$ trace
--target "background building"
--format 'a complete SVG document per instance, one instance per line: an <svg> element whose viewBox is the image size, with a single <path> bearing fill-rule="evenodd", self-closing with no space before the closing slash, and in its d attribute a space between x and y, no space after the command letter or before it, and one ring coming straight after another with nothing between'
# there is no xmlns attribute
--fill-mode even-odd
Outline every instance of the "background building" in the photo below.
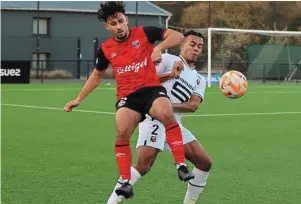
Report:
<svg viewBox="0 0 301 204"><path fill-rule="evenodd" d="M63 69L72 72L73 77L86 74L87 70L93 66L95 49L102 42L110 36L109 32L104 29L104 22L100 22L97 18L96 13L99 7L99 2L92 1L78 2L67 1L65 2L39 2L39 13L36 0L31 2L1 2L1 37L1 43L2 51L1 56L2 60L33 60L37 60L37 18L39 15L39 59L41 60L40 67L46 69ZM163 9L149 2L143 1L133 2L125 2L126 6L126 13L128 14L130 27L138 25L152 25L162 27L166 27L171 14ZM37 63L33 61L32 65L32 69L36 69Z"/></svg>

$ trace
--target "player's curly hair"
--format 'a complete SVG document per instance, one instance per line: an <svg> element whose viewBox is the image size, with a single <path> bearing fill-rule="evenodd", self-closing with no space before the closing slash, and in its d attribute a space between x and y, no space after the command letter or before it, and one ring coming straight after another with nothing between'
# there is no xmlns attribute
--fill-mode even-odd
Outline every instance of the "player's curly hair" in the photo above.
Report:
<svg viewBox="0 0 301 204"><path fill-rule="evenodd" d="M111 16L115 16L117 12L118 14L119 12L125 14L125 6L123 2L121 1L108 1L100 4L100 8L99 8L97 13L98 15L98 19L101 20L107 21L107 19Z"/></svg>
<svg viewBox="0 0 301 204"><path fill-rule="evenodd" d="M193 30L189 30L191 31L188 31L183 34L185 38L190 35L192 35L202 38L204 40L205 40L204 36L200 33Z"/></svg>

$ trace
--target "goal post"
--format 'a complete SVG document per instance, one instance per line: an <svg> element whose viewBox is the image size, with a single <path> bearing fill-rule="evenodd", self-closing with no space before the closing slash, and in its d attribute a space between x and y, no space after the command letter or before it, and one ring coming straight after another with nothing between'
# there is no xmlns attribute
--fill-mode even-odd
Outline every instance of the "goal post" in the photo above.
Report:
<svg viewBox="0 0 301 204"><path fill-rule="evenodd" d="M208 87L211 87L212 83L212 76L214 72L219 71L223 73L229 70L237 69L245 74L249 80L279 80L277 81L297 79L297 81L301 79L300 63L301 59L301 31L287 31L265 30L236 29L228 28L208 28L207 33L207 64L208 80L207 78ZM223 61L223 63L219 63L218 61ZM236 63L236 67L232 65ZM216 70L218 66L220 69Z"/></svg>
<svg viewBox="0 0 301 204"><path fill-rule="evenodd" d="M171 26L168 27L183 33L190 30L202 33L204 35L205 39L202 56L198 60L196 63L196 69L206 77L208 87L210 87L214 84L218 84L221 75L230 70L236 70L242 72L247 77L248 81L256 81L260 82L275 81L301 81L301 64L299 64L301 60L301 31L287 31L265 30L236 29L230 28L187 28ZM179 54L180 52L179 48L169 49L168 52L172 54Z"/></svg>

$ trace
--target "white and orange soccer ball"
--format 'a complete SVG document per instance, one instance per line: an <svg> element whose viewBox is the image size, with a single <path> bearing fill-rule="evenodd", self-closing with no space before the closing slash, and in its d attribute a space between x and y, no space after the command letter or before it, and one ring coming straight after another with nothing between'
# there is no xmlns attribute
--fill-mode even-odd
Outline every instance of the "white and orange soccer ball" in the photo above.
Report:
<svg viewBox="0 0 301 204"><path fill-rule="evenodd" d="M219 86L223 95L228 98L232 99L236 99L242 97L246 92L248 87L248 83L246 78L241 72L235 71L228 71L221 77Z"/></svg>

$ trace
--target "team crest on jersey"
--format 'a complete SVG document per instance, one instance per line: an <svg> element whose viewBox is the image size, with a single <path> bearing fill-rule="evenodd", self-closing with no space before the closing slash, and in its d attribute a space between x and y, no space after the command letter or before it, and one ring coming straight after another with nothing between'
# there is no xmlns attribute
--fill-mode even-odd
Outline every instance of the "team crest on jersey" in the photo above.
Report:
<svg viewBox="0 0 301 204"><path fill-rule="evenodd" d="M196 81L197 85L199 85L201 80L200 76L197 74L197 80Z"/></svg>
<svg viewBox="0 0 301 204"><path fill-rule="evenodd" d="M115 52L113 52L110 56L111 59L117 56L117 53Z"/></svg>
<svg viewBox="0 0 301 204"><path fill-rule="evenodd" d="M132 46L135 48L139 48L140 46L140 41L138 40L136 40L132 42Z"/></svg>

